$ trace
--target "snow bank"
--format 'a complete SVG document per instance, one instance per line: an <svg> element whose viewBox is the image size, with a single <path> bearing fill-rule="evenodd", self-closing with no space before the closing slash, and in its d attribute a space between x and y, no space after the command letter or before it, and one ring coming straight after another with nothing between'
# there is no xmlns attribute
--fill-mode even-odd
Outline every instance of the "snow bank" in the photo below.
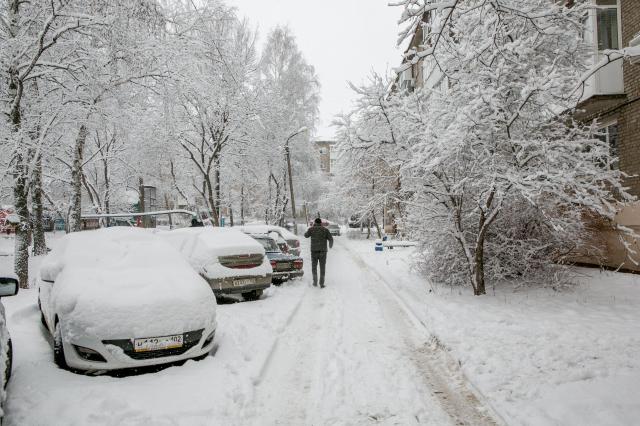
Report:
<svg viewBox="0 0 640 426"><path fill-rule="evenodd" d="M487 296L473 297L469 289L431 288L423 278L409 271L409 258L413 249L398 249L375 253L371 242L351 241L351 245L369 267L375 270L461 363L463 372L509 424L526 425L632 425L640 418L640 315L640 276L585 269L580 269L582 285L570 291L560 292L549 289L528 289L498 288Z"/></svg>
<svg viewBox="0 0 640 426"><path fill-rule="evenodd" d="M180 333L202 328L214 323L216 301L208 285L173 248L147 231L131 228L112 228L69 234L43 261L40 272L41 279L53 281L49 306L63 319L72 340L74 332L94 336L100 339L115 339L133 336L153 336Z"/></svg>

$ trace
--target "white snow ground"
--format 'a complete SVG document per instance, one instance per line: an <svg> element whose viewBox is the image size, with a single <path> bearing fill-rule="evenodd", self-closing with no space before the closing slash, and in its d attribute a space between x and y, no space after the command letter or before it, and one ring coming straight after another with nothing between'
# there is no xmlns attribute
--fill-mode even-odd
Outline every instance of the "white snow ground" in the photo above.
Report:
<svg viewBox="0 0 640 426"><path fill-rule="evenodd" d="M593 426L640 425L640 276L589 269L578 269L583 276L580 286L559 293L549 288L525 289L500 288L483 297L474 297L468 288L457 290L433 288L410 271L408 259L412 249L396 249L372 256L371 242L349 241L350 248L377 274L377 283L388 287L460 363L463 373L483 398L506 423L514 425L560 425Z"/></svg>
<svg viewBox="0 0 640 426"><path fill-rule="evenodd" d="M8 389L6 425L359 425L363 424L408 425L492 424L482 415L489 405L499 417L514 425L632 425L640 416L640 333L640 277L617 274L594 275L579 291L559 294L544 290L518 292L504 291L482 298L446 292L430 293L424 281L409 271L407 260L410 249L374 253L372 242L353 241L341 236L329 256L327 289L311 288L308 264L305 279L270 289L262 301L218 306L217 351L207 359L149 374L119 378L82 376L59 370L53 364L50 343L39 321L35 290L21 291L17 297L3 299L14 344L14 374ZM458 358L480 401L471 394L453 359ZM429 338L435 334L446 350ZM12 258L1 257L1 266Z"/></svg>

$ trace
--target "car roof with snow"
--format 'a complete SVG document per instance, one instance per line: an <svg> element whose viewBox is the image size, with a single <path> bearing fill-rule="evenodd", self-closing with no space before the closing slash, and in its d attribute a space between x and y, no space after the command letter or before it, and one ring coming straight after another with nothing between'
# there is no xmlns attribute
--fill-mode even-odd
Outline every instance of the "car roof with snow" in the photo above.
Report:
<svg viewBox="0 0 640 426"><path fill-rule="evenodd" d="M272 225L255 224L251 224L238 227L242 231L249 234L268 234L271 232L276 232L280 234L284 239L290 240L294 239L299 240L297 236L286 229L281 227Z"/></svg>
<svg viewBox="0 0 640 426"><path fill-rule="evenodd" d="M173 269L182 267L187 270L189 266L170 245L158 238L148 230L134 228L114 227L104 229L72 233L64 236L56 248L46 257L41 266L41 274L44 279L54 280L61 271L66 268L118 270L149 268L154 269Z"/></svg>

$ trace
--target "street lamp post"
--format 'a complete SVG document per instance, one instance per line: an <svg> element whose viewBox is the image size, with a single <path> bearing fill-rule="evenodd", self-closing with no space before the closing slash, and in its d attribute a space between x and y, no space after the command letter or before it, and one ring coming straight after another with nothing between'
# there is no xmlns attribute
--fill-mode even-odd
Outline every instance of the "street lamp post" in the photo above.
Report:
<svg viewBox="0 0 640 426"><path fill-rule="evenodd" d="M290 191L291 204L293 219L293 224L294 232L296 235L298 234L295 203L293 183L292 174L292 167L291 163L289 143L291 139L300 134L308 130L306 127L303 127L288 137L285 144L285 156L287 164L288 172L289 187Z"/></svg>

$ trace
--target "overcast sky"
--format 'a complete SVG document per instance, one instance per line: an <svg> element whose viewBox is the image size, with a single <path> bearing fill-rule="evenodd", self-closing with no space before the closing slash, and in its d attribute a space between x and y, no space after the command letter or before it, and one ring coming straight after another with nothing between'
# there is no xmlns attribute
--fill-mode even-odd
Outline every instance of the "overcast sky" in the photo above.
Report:
<svg viewBox="0 0 640 426"><path fill-rule="evenodd" d="M296 37L300 48L308 62L314 66L322 84L321 121L318 127L318 137L333 137L333 130L330 125L334 115L348 110L353 96L347 85L347 81L358 83L363 82L373 69L380 73L385 73L400 64L401 52L396 46L398 29L397 22L401 10L387 6L389 0L228 0L228 4L236 6L239 10L239 15L248 17L254 25L258 27L262 41L269 30L279 24L288 24Z"/></svg>

